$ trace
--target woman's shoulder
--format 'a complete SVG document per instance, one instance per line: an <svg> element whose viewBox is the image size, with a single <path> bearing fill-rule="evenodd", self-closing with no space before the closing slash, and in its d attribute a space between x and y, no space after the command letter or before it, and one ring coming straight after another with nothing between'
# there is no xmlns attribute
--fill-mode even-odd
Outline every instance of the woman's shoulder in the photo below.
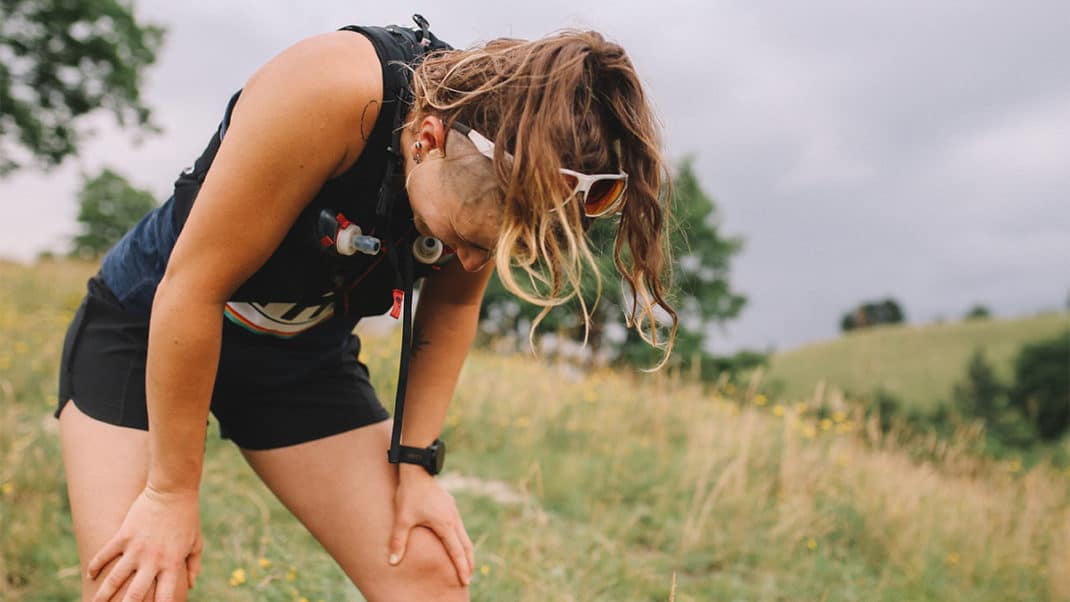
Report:
<svg viewBox="0 0 1070 602"><path fill-rule="evenodd" d="M284 50L264 64L249 80L249 85L270 76L275 76L276 83L293 83L286 90L297 94L304 90L321 94L326 100L332 97L345 99L347 94L368 96L370 92L381 97L382 82L380 61L374 45L365 37L342 31L333 31L312 36L299 41Z"/></svg>
<svg viewBox="0 0 1070 602"><path fill-rule="evenodd" d="M383 98L383 79L380 61L375 49L367 38L343 30L316 35L299 41L273 57L251 76L245 86L233 114L240 120L244 104L252 94L268 100L276 119L283 117L329 147L345 146L344 157L332 172L336 176L353 163L363 150L365 139L353 133L368 132L374 127Z"/></svg>

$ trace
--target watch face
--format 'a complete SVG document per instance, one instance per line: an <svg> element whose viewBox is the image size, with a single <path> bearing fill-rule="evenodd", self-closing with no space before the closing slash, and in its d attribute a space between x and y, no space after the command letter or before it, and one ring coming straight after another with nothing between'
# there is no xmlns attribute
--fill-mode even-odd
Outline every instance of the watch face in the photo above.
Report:
<svg viewBox="0 0 1070 602"><path fill-rule="evenodd" d="M440 473L443 469L446 452L446 447L444 442L440 440L438 440L432 445L434 468L434 474Z"/></svg>

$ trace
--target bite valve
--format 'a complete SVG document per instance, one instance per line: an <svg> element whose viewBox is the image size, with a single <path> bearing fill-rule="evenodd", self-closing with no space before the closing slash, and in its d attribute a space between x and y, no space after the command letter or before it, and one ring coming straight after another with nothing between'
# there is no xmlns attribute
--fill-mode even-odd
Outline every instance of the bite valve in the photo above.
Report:
<svg viewBox="0 0 1070 602"><path fill-rule="evenodd" d="M427 236L420 236L413 242L413 255L416 260L424 264L433 264L441 259L444 249L443 244L439 239Z"/></svg>
<svg viewBox="0 0 1070 602"><path fill-rule="evenodd" d="M351 256L358 252L370 255L378 255L381 250L381 241L377 238L362 234L360 227L355 224L349 223L345 227L338 230L335 241L335 246L337 251L340 255Z"/></svg>

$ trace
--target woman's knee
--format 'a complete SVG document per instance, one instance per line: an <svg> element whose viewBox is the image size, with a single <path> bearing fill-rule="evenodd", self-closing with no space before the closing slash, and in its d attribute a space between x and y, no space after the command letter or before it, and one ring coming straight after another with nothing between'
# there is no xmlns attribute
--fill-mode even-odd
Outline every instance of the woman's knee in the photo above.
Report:
<svg viewBox="0 0 1070 602"><path fill-rule="evenodd" d="M397 596L404 591L406 599L463 600L469 600L468 588L460 582L456 568L440 539L429 528L417 527L410 534L404 558L397 566L386 565L387 574L394 578L387 580L392 583L391 593L384 595L384 599L392 599L390 595Z"/></svg>
<svg viewBox="0 0 1070 602"><path fill-rule="evenodd" d="M188 577L186 572L183 568L178 576L174 587L167 592L160 592L161 596L157 597L156 589L160 582L156 581L149 588L143 600L148 601L186 602L188 591ZM103 568L97 575L95 579L89 579L83 571L82 578L82 602L88 602L92 601L97 592L106 581L119 558L119 556ZM133 578L132 574L117 592L110 599L116 601L124 600ZM169 598L162 594L170 594Z"/></svg>

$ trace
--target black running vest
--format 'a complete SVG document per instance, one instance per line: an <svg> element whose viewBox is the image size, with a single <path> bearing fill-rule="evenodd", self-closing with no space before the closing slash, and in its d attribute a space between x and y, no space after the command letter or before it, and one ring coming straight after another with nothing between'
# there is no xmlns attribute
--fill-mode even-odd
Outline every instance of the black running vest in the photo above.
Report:
<svg viewBox="0 0 1070 602"><path fill-rule="evenodd" d="M343 29L363 34L372 42L382 65L383 95L378 117L359 160L341 176L328 180L301 213L273 254L233 295L225 310L228 320L250 331L287 339L317 332L348 333L360 317L383 314L394 305L399 272L386 251L394 244L397 250L410 249L417 234L413 228L411 209L402 183L384 181L391 153L397 153L395 130L411 104L411 86L408 69L427 51L450 48L431 34L394 26L384 28L350 26ZM189 214L226 131L239 92L230 99L221 124L192 168L185 170L176 181L172 198L148 215L109 252L100 269L106 282L127 309L147 314L173 245ZM346 257L324 251L316 234L319 215L326 210L343 215L367 234L381 239L384 249L376 256L357 254ZM388 225L376 210L385 183L392 193L392 215ZM437 267L416 263L413 276L424 277ZM255 208L246 222L231 225L235 228L256 227ZM397 179L402 177L403 165L397 165Z"/></svg>

